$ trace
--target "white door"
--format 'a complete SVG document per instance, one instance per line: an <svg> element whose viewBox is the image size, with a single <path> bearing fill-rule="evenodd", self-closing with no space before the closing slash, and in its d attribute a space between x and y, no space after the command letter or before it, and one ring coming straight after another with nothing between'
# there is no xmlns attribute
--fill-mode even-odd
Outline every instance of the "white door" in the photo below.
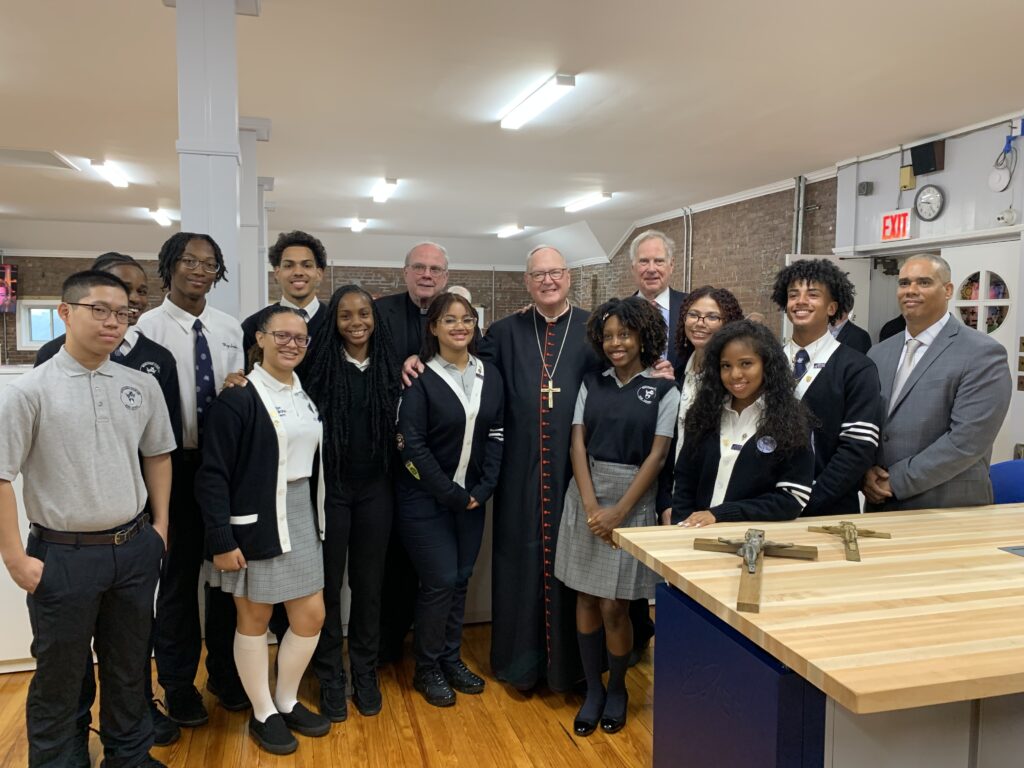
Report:
<svg viewBox="0 0 1024 768"><path fill-rule="evenodd" d="M950 308L954 317L999 341L1006 349L1011 366L1015 368L1018 357L1017 344L1017 288L1019 284L1019 264L1021 245L1019 241L966 245L941 249L941 255L950 265L954 292ZM1009 413L995 440L992 457L993 463L1011 459L1013 452L1013 438L1010 427ZM1015 383L1018 372L1010 370Z"/></svg>

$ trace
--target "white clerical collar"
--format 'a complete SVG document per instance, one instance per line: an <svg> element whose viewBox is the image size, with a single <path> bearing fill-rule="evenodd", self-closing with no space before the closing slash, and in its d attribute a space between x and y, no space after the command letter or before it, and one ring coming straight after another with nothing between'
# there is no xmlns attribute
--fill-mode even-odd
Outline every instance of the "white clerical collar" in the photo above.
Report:
<svg viewBox="0 0 1024 768"><path fill-rule="evenodd" d="M540 311L535 303L534 307L538 315L540 315L547 323L554 323L572 308L567 298L565 304L565 308L553 316L546 315Z"/></svg>
<svg viewBox="0 0 1024 768"><path fill-rule="evenodd" d="M307 316L307 321L313 318L319 308L320 303L318 299L314 297L304 308L294 303L282 296L279 302L281 306L287 307L296 310L301 310L305 312Z"/></svg>

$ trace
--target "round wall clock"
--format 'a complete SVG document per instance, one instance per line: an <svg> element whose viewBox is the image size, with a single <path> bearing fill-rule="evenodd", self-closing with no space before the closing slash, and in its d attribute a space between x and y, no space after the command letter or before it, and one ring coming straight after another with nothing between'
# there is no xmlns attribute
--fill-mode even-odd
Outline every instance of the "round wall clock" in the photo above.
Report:
<svg viewBox="0 0 1024 768"><path fill-rule="evenodd" d="M938 218L942 212L945 201L945 197L943 191L935 185L930 184L922 187L918 192L915 198L915 208L917 213L921 220L930 222Z"/></svg>

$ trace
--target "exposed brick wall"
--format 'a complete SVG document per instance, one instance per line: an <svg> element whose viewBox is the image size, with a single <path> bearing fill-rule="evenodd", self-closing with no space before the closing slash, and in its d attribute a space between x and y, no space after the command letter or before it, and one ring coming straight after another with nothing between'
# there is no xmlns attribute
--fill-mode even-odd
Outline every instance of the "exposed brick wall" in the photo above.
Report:
<svg viewBox="0 0 1024 768"><path fill-rule="evenodd" d="M833 178L827 180L807 185L805 191L805 206L802 253L817 255L830 255L835 245L835 234L837 202L837 180Z"/></svg>

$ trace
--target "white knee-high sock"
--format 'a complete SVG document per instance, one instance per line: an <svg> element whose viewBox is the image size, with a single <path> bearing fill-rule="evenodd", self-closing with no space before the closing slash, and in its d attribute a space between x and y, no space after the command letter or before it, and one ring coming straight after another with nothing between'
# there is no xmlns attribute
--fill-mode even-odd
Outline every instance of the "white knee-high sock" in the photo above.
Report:
<svg viewBox="0 0 1024 768"><path fill-rule="evenodd" d="M236 629L233 648L234 657L239 677L246 693L251 701L255 718L260 722L265 722L269 716L277 713L269 686L269 658L266 635L252 636L240 634Z"/></svg>
<svg viewBox="0 0 1024 768"><path fill-rule="evenodd" d="M283 713L290 713L297 702L297 694L303 673L307 667L318 643L320 632L311 637L298 636L290 628L285 634L280 644L277 657L277 681L274 697L277 710Z"/></svg>

